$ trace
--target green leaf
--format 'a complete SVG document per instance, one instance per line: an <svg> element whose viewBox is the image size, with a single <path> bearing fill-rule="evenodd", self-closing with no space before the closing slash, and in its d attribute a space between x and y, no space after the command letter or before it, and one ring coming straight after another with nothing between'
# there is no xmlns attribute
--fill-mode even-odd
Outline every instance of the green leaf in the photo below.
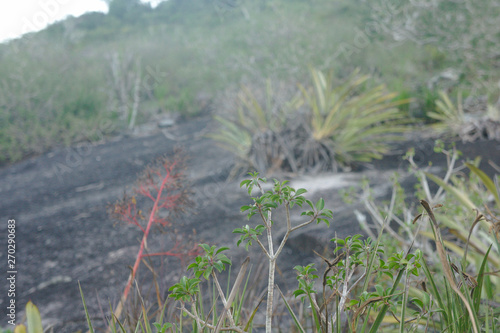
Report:
<svg viewBox="0 0 500 333"><path fill-rule="evenodd" d="M86 317L89 333L94 333L94 331L90 318L87 308L82 289L79 280L78 282L80 293L82 300Z"/></svg>
<svg viewBox="0 0 500 333"><path fill-rule="evenodd" d="M301 188L297 190L295 194L297 196L301 195L307 192L307 190L302 188Z"/></svg>
<svg viewBox="0 0 500 333"><path fill-rule="evenodd" d="M212 268L210 267L208 268L203 272L203 277L206 279L204 280L208 280L210 275L212 271Z"/></svg>
<svg viewBox="0 0 500 333"><path fill-rule="evenodd" d="M314 206L312 202L313 201L311 201L307 199L305 201L311 208L312 209L314 210Z"/></svg>
<svg viewBox="0 0 500 333"><path fill-rule="evenodd" d="M316 204L316 209L319 211L323 210L325 203L323 198L320 198Z"/></svg>
<svg viewBox="0 0 500 333"><path fill-rule="evenodd" d="M331 219L332 217L333 219L333 213L332 211L327 209L328 210L323 210L321 214L322 216L326 216L326 217Z"/></svg>
<svg viewBox="0 0 500 333"><path fill-rule="evenodd" d="M204 251L208 253L209 251L210 253L210 246L207 244L199 244L199 245Z"/></svg>
<svg viewBox="0 0 500 333"><path fill-rule="evenodd" d="M492 179L488 176L481 170L474 165L470 163L465 163L466 166L481 179L485 186L494 197L497 205L500 209L500 197L497 189Z"/></svg>
<svg viewBox="0 0 500 333"><path fill-rule="evenodd" d="M213 264L214 268L220 273L224 268L224 264L223 266L222 262L217 262Z"/></svg>
<svg viewBox="0 0 500 333"><path fill-rule="evenodd" d="M331 241L337 243L338 246L343 246L345 245L345 241L343 239L337 238L332 238Z"/></svg>
<svg viewBox="0 0 500 333"><path fill-rule="evenodd" d="M223 247L219 248L216 252L216 254L218 254L223 251L228 250L229 250L229 247Z"/></svg>
<svg viewBox="0 0 500 333"><path fill-rule="evenodd" d="M304 290L300 289L296 290L293 293L294 296L297 297L301 295L306 294L306 292Z"/></svg>
<svg viewBox="0 0 500 333"><path fill-rule="evenodd" d="M221 258L221 262L223 262L225 264L230 265L232 264L231 260L227 258L223 258L222 260Z"/></svg>
<svg viewBox="0 0 500 333"><path fill-rule="evenodd" d="M471 210L476 209L478 209L476 207L469 198L467 194L457 188L446 183L440 178L430 173L426 172L425 171L425 175L437 184L442 187L448 192L452 194L468 208Z"/></svg>
<svg viewBox="0 0 500 333"><path fill-rule="evenodd" d="M252 208L252 206L244 205L246 206L242 206L240 209L241 212L244 212Z"/></svg>
<svg viewBox="0 0 500 333"><path fill-rule="evenodd" d="M300 331L298 332L304 333L305 331L304 329L300 323L300 321L293 311L282 292L281 291L277 285L276 286L281 295L286 307L287 307L288 311L292 317L295 323L296 328Z"/></svg>
<svg viewBox="0 0 500 333"><path fill-rule="evenodd" d="M322 218L318 218L318 223L323 222L327 225L328 228L330 226L330 222L326 219Z"/></svg>
<svg viewBox="0 0 500 333"><path fill-rule="evenodd" d="M253 180L243 180L240 184L240 188L244 186L248 186L252 181Z"/></svg>

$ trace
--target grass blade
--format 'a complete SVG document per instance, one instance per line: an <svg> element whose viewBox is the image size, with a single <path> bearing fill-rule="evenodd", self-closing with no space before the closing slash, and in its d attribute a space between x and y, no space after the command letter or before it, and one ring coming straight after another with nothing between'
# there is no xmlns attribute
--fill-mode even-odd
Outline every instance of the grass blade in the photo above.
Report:
<svg viewBox="0 0 500 333"><path fill-rule="evenodd" d="M449 262L446 256L446 252L444 248L440 231L438 224L432 209L428 203L424 200L420 200L421 205L423 206L429 217L431 221L431 225L436 235L435 245L441 262L446 279L449 285L453 290L461 299L467 309L470 319L472 323L474 332L478 333L478 325L477 316L472 309L468 299L463 295L457 286L455 282L452 270L451 270Z"/></svg>
<svg viewBox="0 0 500 333"><path fill-rule="evenodd" d="M84 308L85 313L88 326L89 332L90 333L94 333L94 331L91 322L87 307L86 306L86 305L83 292L79 281L78 283L80 292Z"/></svg>
<svg viewBox="0 0 500 333"><path fill-rule="evenodd" d="M478 208L472 202L467 194L453 186L450 185L445 182L440 178L428 172L425 172L426 177L430 178L433 181L448 192L452 194L461 202L467 207L471 210L476 209Z"/></svg>
<svg viewBox="0 0 500 333"><path fill-rule="evenodd" d="M293 311L291 307L287 301L285 297L278 286L276 284L275 288L276 287L280 294L291 316L295 323L296 327L301 333L305 333L305 331L301 324L299 320Z"/></svg>
<svg viewBox="0 0 500 333"><path fill-rule="evenodd" d="M246 325L245 326L244 331L248 331L251 324L252 324L253 320L254 317L258 310L258 309L264 300L267 294L264 294L259 301L251 315L248 320Z"/></svg>
<svg viewBox="0 0 500 333"><path fill-rule="evenodd" d="M474 165L470 163L465 163L466 166L475 174L479 177L486 187L494 197L497 205L500 209L500 197L498 193L497 189L492 179L488 176L481 170Z"/></svg>

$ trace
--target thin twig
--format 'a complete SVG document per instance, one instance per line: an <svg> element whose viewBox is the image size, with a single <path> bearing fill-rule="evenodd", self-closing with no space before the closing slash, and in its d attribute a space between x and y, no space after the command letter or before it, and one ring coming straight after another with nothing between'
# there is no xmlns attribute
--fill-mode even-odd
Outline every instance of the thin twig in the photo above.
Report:
<svg viewBox="0 0 500 333"><path fill-rule="evenodd" d="M217 327L216 326L211 324L208 322L196 316L188 310L186 309L184 305L182 305L180 310L187 314L190 317L195 320L199 320L200 324L202 324L207 327L213 330ZM221 331L235 331L241 333L245 333L245 331L238 327L234 326L235 327L229 327L221 328Z"/></svg>
<svg viewBox="0 0 500 333"><path fill-rule="evenodd" d="M310 224L316 220L317 216L317 215L314 216L308 221L291 228L290 231L291 232L295 231L296 230L306 226Z"/></svg>
<svg viewBox="0 0 500 333"><path fill-rule="evenodd" d="M229 311L229 308L237 294L239 287L240 286L242 282L250 261L250 257L247 257L241 266L240 270L235 281L233 285L233 287L228 297L227 302L219 318L219 320L215 329L215 333L219 332L221 330L221 326L224 319L226 315Z"/></svg>
<svg viewBox="0 0 500 333"><path fill-rule="evenodd" d="M216 275L215 273L216 272L212 270L212 276L217 289L224 307L225 308L229 306L227 301L221 288ZM228 315L229 320L231 325L235 327L236 327L236 323L235 325L234 319L231 312L226 312Z"/></svg>
<svg viewBox="0 0 500 333"><path fill-rule="evenodd" d="M275 254L276 258L280 254L292 230L291 226L291 222L290 213L289 203L285 203L286 212L287 230Z"/></svg>

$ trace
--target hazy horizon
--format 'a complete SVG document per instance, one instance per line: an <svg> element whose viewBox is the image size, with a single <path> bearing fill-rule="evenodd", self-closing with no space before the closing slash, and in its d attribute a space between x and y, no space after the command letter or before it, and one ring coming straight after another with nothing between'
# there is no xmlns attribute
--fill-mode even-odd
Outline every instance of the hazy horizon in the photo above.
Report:
<svg viewBox="0 0 500 333"><path fill-rule="evenodd" d="M26 0L21 2L4 2L0 4L0 43L8 42L9 40L16 39L27 33L39 31L43 30L49 25L65 19L69 16L73 16L77 17L89 12L102 12L106 13L108 10L108 3L104 0ZM150 2L153 7L164 0L140 0L143 2Z"/></svg>

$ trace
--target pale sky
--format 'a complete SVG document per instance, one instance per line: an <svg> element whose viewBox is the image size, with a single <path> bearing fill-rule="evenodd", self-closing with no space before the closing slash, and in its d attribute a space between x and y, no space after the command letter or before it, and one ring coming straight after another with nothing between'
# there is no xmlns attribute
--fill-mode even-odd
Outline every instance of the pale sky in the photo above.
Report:
<svg viewBox="0 0 500 333"><path fill-rule="evenodd" d="M3 0L0 4L0 43L6 40L16 38L27 32L36 31L43 29L49 24L63 19L69 15L78 16L90 11L94 11L107 12L107 5L105 1L101 0ZM158 0L148 1L154 5L158 3Z"/></svg>

